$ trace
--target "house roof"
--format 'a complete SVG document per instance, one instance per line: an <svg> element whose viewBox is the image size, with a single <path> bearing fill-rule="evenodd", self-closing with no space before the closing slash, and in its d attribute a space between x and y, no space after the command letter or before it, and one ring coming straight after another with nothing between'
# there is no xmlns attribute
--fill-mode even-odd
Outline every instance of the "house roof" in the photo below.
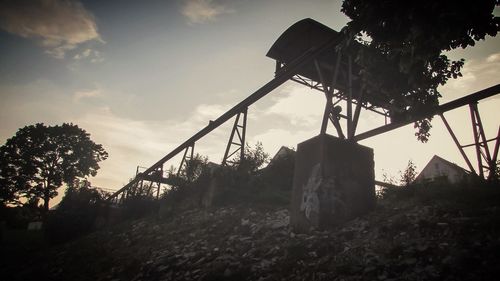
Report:
<svg viewBox="0 0 500 281"><path fill-rule="evenodd" d="M422 172L432 165L432 163L438 162L441 164L447 165L447 166L456 171L465 175L469 175L470 173L469 171L463 168L458 165L447 160L439 156L435 155L431 158L431 159L421 171L417 177L416 178L417 180L422 178L423 176Z"/></svg>
<svg viewBox="0 0 500 281"><path fill-rule="evenodd" d="M272 156L271 162L276 160L285 155L291 155L295 154L295 152L294 150L289 148L285 146L281 146L280 148L273 157Z"/></svg>
<svg viewBox="0 0 500 281"><path fill-rule="evenodd" d="M458 171L463 172L467 174L471 173L467 170L454 163L447 160L443 158L436 155L435 154L431 160L436 159L440 160L440 161L445 163L451 167L457 170Z"/></svg>

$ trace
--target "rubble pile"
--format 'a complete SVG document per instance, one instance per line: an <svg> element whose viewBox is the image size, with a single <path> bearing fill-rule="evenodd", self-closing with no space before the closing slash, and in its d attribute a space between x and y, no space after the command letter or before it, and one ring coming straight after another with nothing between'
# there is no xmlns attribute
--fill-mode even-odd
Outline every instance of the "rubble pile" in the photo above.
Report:
<svg viewBox="0 0 500 281"><path fill-rule="evenodd" d="M358 218L330 231L311 231L307 233L295 233L289 226L289 214L286 209L260 208L251 208L239 206L211 209L191 210L170 218L151 217L126 223L96 232L81 239L36 255L24 264L21 271L11 267L9 272L16 272L9 280L31 280L33 276L44 276L50 280L294 280L495 280L500 272L500 208L495 206L459 210L435 204L424 205L406 204L391 205L379 204L377 210L366 216Z"/></svg>

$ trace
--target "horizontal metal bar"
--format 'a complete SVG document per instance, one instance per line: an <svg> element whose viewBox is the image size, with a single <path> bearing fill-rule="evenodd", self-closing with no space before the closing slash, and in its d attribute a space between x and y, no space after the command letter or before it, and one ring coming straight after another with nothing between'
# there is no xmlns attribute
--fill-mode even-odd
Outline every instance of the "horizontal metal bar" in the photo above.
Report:
<svg viewBox="0 0 500 281"><path fill-rule="evenodd" d="M488 140L487 140L484 142L481 141L477 143L478 144L480 145L487 144L489 142L494 141L500 139L500 137L494 137L496 138L492 138ZM463 145L462 148L464 148L473 146L477 145L474 143L471 143L473 144Z"/></svg>
<svg viewBox="0 0 500 281"><path fill-rule="evenodd" d="M146 180L152 182L160 183L165 184L172 184L172 181L168 178L161 177L157 176L141 175L140 178L142 180Z"/></svg>

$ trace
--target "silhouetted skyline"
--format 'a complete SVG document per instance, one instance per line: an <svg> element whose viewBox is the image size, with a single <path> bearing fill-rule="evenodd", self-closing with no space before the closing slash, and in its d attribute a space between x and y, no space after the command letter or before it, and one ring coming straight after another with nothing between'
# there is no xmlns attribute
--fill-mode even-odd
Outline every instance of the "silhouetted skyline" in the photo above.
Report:
<svg viewBox="0 0 500 281"><path fill-rule="evenodd" d="M137 165L149 166L216 117L272 79L274 75L274 61L264 55L283 31L298 20L310 17L338 31L349 21L340 11L341 1L222 1L212 0L160 1L74 1L42 6L41 1L30 1L25 8L0 4L0 139L2 144L21 127L38 122L53 124L72 122L88 131L96 142L101 143L109 153L109 158L103 162L97 177L89 179L93 185L118 189L132 177ZM324 99L320 92L289 82L249 109L247 140L251 144L261 140L266 151L273 155L281 145L292 146L319 133ZM439 120L435 118L429 144L417 143L412 125L360 143L374 148L377 179L385 171L394 176L412 159L420 171L434 154L465 167L462 158ZM498 72L500 65L500 41L498 37L478 42L475 48L450 52L451 59L466 58L463 76L441 88L444 102L499 83ZM197 145L195 152L209 156L211 161L220 162L233 122L229 122ZM499 98L480 103L482 117L489 139L497 132ZM467 109L446 113L458 135L472 139ZM373 126L374 118L361 115L360 128ZM180 164L175 159L167 166Z"/></svg>

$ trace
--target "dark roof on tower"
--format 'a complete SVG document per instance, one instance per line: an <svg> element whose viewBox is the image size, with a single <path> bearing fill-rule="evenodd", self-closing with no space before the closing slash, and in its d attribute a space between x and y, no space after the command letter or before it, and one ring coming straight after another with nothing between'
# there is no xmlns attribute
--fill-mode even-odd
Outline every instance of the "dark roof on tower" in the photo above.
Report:
<svg viewBox="0 0 500 281"><path fill-rule="evenodd" d="M343 34L332 29L310 18L306 18L295 23L282 33L269 50L266 56L286 65L303 55L308 51L317 49L332 41L338 40L342 41ZM345 98L348 90L348 66L346 57L352 54L354 59L355 55L360 48L368 48L357 42L351 41L348 47L342 48L342 57L339 65L341 70L337 76L337 80L333 88L340 90ZM321 67L325 81L328 86L332 86L334 71L338 59L335 46L318 56L316 59ZM378 107L389 109L389 101L379 94L378 90L369 88L371 93L369 96L365 95L363 99ZM297 74L317 82L322 83L313 60L311 62L299 70ZM356 75L360 72L361 67L353 62L352 67L353 78L352 82L353 92L353 98L359 101L359 90L361 86L360 78Z"/></svg>

